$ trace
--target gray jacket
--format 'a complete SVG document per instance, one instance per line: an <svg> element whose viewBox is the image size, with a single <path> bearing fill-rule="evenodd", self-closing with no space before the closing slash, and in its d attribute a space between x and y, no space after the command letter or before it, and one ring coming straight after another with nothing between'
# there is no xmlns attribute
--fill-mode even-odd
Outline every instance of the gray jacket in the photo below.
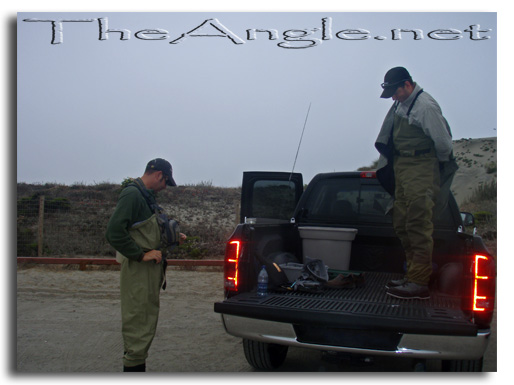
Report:
<svg viewBox="0 0 514 385"><path fill-rule="evenodd" d="M418 97L408 117L409 123L421 127L427 136L432 139L440 165L440 171L441 189L435 209L438 214L446 206L451 185L454 175L458 167L453 155L453 145L451 131L448 123L444 117L438 104L432 96L423 91ZM392 133L395 113L405 118L416 94L422 89L415 83L415 89L405 102L393 104L386 115L375 143L376 148L380 154L377 169L377 177L385 189L394 197L394 178L393 161L394 151L392 139Z"/></svg>

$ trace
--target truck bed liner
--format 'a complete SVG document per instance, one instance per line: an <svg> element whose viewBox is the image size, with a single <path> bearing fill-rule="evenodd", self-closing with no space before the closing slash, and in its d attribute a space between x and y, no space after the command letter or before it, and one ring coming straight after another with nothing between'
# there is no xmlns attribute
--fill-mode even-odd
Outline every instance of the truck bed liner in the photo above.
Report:
<svg viewBox="0 0 514 385"><path fill-rule="evenodd" d="M287 322L299 325L319 325L323 327L383 331L403 333L475 336L478 330L460 308L460 298L441 295L432 292L430 300L402 300L387 295L384 286L391 279L401 278L397 274L370 272L366 272L364 286L351 289L337 289L327 288L321 293L309 293L297 291L285 292L273 292L263 298L259 297L254 293L244 293L215 304L215 312L281 322Z"/></svg>

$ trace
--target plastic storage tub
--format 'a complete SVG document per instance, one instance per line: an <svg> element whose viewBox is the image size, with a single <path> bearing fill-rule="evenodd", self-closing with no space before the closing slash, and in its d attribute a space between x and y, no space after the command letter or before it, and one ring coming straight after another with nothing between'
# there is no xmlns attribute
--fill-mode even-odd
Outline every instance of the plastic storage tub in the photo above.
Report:
<svg viewBox="0 0 514 385"><path fill-rule="evenodd" d="M313 227L306 226L298 228L302 240L303 252L303 258L308 257L314 259L321 259L330 269L343 270L348 270L350 265L351 245L357 233L357 229L347 228L339 228Z"/></svg>

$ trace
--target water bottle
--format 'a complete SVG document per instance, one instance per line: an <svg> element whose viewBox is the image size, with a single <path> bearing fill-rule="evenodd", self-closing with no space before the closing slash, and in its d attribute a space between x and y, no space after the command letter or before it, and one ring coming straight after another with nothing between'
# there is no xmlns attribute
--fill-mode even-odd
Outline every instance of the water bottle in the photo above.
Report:
<svg viewBox="0 0 514 385"><path fill-rule="evenodd" d="M261 297L263 297L267 295L268 287L268 275L265 266L262 266L262 268L258 276L258 280L257 295Z"/></svg>

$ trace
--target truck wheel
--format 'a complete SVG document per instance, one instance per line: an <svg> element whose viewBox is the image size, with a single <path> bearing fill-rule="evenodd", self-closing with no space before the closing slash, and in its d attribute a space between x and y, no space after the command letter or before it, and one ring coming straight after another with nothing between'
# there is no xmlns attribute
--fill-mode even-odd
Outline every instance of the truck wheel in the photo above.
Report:
<svg viewBox="0 0 514 385"><path fill-rule="evenodd" d="M288 350L288 346L286 346L261 342L245 339L243 339L243 344L245 356L249 364L256 369L263 370L273 370L279 367L285 360Z"/></svg>
<svg viewBox="0 0 514 385"><path fill-rule="evenodd" d="M483 367L483 358L476 360L442 360L442 371L447 372L481 372Z"/></svg>

